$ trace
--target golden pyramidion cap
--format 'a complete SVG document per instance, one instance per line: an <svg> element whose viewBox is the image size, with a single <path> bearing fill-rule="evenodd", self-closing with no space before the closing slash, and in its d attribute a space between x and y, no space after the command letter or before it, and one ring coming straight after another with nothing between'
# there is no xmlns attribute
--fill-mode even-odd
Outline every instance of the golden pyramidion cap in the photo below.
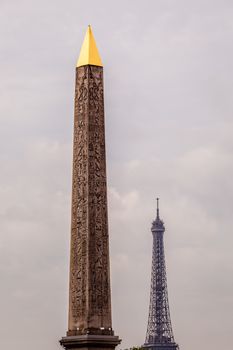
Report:
<svg viewBox="0 0 233 350"><path fill-rule="evenodd" d="M98 50L96 44L92 31L90 24L87 29L80 53L77 63L77 67L88 65L103 66Z"/></svg>

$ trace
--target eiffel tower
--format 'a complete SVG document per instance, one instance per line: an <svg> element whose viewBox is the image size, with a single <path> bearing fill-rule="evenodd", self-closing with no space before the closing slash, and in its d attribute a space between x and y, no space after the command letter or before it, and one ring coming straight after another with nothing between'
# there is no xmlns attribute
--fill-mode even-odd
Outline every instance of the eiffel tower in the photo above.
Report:
<svg viewBox="0 0 233 350"><path fill-rule="evenodd" d="M171 322L170 315L168 297L167 284L165 260L164 245L163 237L165 230L164 222L160 219L159 212L159 200L157 197L157 215L155 220L153 221L151 230L153 237L152 265L151 278L151 282L150 301L148 323L145 344L143 345L143 349L148 350L178 350L179 348L174 339Z"/></svg>

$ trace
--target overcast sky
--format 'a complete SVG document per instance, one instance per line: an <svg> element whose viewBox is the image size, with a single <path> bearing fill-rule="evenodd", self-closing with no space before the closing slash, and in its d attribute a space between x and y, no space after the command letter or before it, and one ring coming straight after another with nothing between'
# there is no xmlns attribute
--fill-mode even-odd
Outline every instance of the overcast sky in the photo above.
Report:
<svg viewBox="0 0 233 350"><path fill-rule="evenodd" d="M199 349L211 350L228 349L232 342L233 322L233 123L233 2L225 0L89 1L69 0L0 0L0 118L0 165L0 330L1 348L24 350L60 350L58 340L67 330L68 287L73 117L75 65L87 26L91 24L104 65L107 156L113 322L114 332L123 339L121 348L142 344L145 339L149 301L152 237L150 230L155 215L156 197L161 197L161 215L166 225L165 242L170 308L175 339L182 349L194 350Z"/></svg>

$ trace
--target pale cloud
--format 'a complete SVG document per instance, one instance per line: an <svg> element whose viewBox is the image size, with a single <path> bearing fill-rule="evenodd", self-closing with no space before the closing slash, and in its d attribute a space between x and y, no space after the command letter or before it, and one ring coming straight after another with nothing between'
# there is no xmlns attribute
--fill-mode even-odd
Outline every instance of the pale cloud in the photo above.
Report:
<svg viewBox="0 0 233 350"><path fill-rule="evenodd" d="M152 239L150 228L156 212L155 197L161 197L161 215L166 225L165 240L171 314L175 337L181 348L195 349L201 345L207 350L215 350L228 347L231 340L233 299L232 214L233 190L232 182L233 170L232 112L233 50L232 1L150 1L142 3L138 1L98 2L68 1L33 2L26 0L9 2L2 0L0 6L1 56L1 81L0 90L1 102L0 159L1 163L0 182L0 260L1 294L0 302L1 346L20 350L32 348L38 350L42 348L59 349L58 339L65 334L67 323L72 145L74 78L74 67L87 24L91 23L105 67L105 96L109 213L113 315L113 327L123 340L121 348L143 343L146 331L149 297Z"/></svg>

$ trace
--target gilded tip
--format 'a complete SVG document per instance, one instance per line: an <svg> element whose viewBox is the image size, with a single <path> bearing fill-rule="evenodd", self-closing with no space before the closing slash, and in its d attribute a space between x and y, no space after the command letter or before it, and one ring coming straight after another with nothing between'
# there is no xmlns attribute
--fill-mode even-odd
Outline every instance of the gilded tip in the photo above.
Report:
<svg viewBox="0 0 233 350"><path fill-rule="evenodd" d="M83 66L86 65L103 66L98 50L96 44L93 33L92 32L91 26L89 23L86 33L82 46L80 53L79 58L77 62L77 67Z"/></svg>

